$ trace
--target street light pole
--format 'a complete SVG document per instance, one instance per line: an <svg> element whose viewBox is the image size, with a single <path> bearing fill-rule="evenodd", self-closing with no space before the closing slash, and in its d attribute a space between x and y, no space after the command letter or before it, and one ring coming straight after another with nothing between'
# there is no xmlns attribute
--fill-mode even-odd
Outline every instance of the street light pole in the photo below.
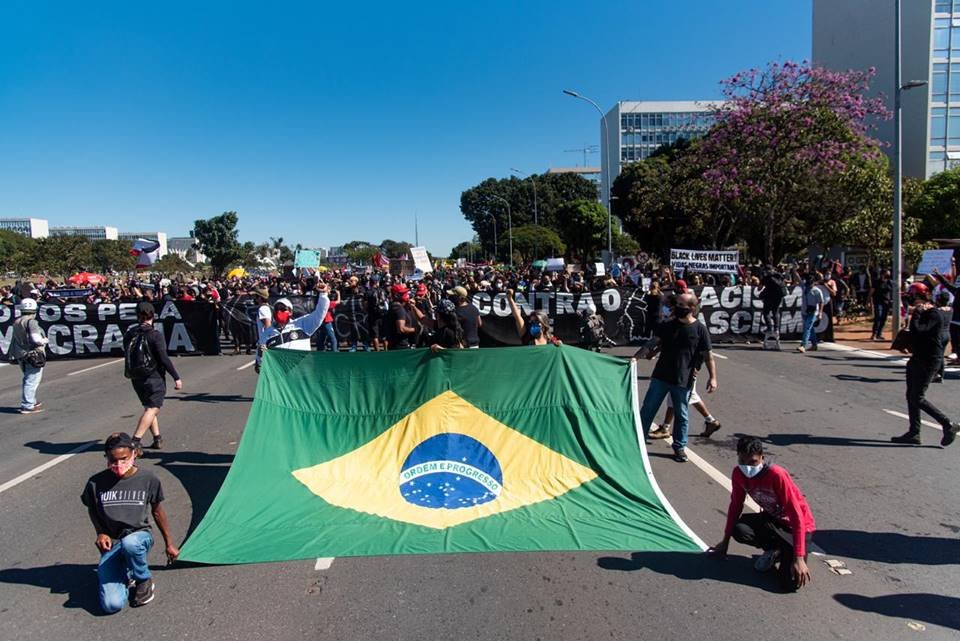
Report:
<svg viewBox="0 0 960 641"><path fill-rule="evenodd" d="M502 202L506 205L508 213L509 254L509 263L512 267L513 254L512 233L512 216L509 202L504 198L493 194L493 198Z"/></svg>
<svg viewBox="0 0 960 641"><path fill-rule="evenodd" d="M895 66L894 137L895 144L894 161L894 207L892 233L892 281L895 288L896 308L892 321L892 334L895 339L901 328L900 307L900 292L902 285L902 132L902 95L903 91L927 85L927 81L910 81L903 85L901 77L901 0L895 0Z"/></svg>
<svg viewBox="0 0 960 641"><path fill-rule="evenodd" d="M608 240L607 249L612 261L612 217L611 206L609 200L609 196L612 189L612 165L610 162L610 149L612 146L610 143L608 125L604 113L598 104L591 99L571 90L564 89L563 93L569 96L586 101L592 105L601 116L601 122L606 150L607 177L608 199L606 203L608 214Z"/></svg>
<svg viewBox="0 0 960 641"><path fill-rule="evenodd" d="M537 193L536 182L532 175L515 168L511 168L511 171L524 176L528 177L531 181L533 186L534 196L534 224L538 226L538 200Z"/></svg>
<svg viewBox="0 0 960 641"><path fill-rule="evenodd" d="M498 244L497 237L498 239L496 228L496 218L493 214L488 211L488 214L491 218L493 223L494 237L494 262L496 262L498 250Z"/></svg>

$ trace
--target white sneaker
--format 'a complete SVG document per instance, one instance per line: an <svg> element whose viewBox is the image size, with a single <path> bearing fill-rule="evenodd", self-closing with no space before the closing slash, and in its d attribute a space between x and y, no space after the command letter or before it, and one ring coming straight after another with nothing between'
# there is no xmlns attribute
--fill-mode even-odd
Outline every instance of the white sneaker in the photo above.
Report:
<svg viewBox="0 0 960 641"><path fill-rule="evenodd" d="M798 346L796 349L796 351L800 353L804 353L806 351L804 347L802 346Z"/></svg>
<svg viewBox="0 0 960 641"><path fill-rule="evenodd" d="M774 567L780 556L780 549L774 549L766 551L756 559L754 566L755 570L762 573L770 571Z"/></svg>

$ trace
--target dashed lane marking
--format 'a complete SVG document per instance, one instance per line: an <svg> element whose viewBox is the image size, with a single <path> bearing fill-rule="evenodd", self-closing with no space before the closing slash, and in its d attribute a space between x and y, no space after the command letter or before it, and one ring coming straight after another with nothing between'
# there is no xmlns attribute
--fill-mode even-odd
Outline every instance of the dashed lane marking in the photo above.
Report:
<svg viewBox="0 0 960 641"><path fill-rule="evenodd" d="M80 374L118 363L123 362L124 358L121 358L90 367L72 372L68 373L67 376L72 376Z"/></svg>
<svg viewBox="0 0 960 641"><path fill-rule="evenodd" d="M257 361L251 361L241 366L236 368L238 372L239 371L246 369L255 365Z"/></svg>
<svg viewBox="0 0 960 641"><path fill-rule="evenodd" d="M314 570L319 571L329 569L336 557L322 557L316 559Z"/></svg>
<svg viewBox="0 0 960 641"><path fill-rule="evenodd" d="M882 410L888 414L896 417L909 420L909 416L906 414L900 412L887 409ZM921 419L921 424L942 431L942 427L938 424L927 420Z"/></svg>
<svg viewBox="0 0 960 641"><path fill-rule="evenodd" d="M77 454L87 450L98 443L100 441L90 441L79 446L70 451L51 460L1 485L0 486L0 494L16 486L25 481L30 479L60 463L69 459Z"/></svg>

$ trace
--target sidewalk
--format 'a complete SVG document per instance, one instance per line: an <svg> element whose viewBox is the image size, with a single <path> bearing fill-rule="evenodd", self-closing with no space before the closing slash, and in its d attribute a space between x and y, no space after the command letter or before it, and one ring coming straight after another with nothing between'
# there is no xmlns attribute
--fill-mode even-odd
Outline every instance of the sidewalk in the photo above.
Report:
<svg viewBox="0 0 960 641"><path fill-rule="evenodd" d="M897 356L906 356L900 352L889 349L893 338L890 338L890 322L887 323L887 330L883 332L884 341L871 340L872 318L853 321L849 320L839 325L834 325L834 342L851 347Z"/></svg>

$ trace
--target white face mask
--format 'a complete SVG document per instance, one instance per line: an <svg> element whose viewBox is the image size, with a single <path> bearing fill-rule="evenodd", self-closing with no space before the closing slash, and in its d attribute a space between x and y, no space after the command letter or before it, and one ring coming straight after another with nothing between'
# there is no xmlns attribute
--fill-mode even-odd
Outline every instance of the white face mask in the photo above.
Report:
<svg viewBox="0 0 960 641"><path fill-rule="evenodd" d="M741 471L748 479L754 477L760 473L764 466L763 464L751 465L739 464L738 466Z"/></svg>

